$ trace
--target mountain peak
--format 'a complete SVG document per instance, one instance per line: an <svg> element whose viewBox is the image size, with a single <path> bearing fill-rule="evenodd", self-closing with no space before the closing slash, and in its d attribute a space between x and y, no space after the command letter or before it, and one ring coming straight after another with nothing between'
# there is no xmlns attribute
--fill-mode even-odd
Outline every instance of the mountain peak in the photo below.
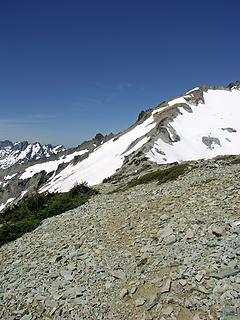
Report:
<svg viewBox="0 0 240 320"><path fill-rule="evenodd" d="M13 143L12 142L8 140L3 140L5 141L0 141L0 149L5 148L12 147L13 145Z"/></svg>
<svg viewBox="0 0 240 320"><path fill-rule="evenodd" d="M38 142L32 143L27 142L29 141L19 141L15 143L8 140L0 141L0 169L4 169L8 168L17 163L25 163L29 161L40 160L45 160L51 156L61 151L66 150L62 145L53 147L51 144L46 145L42 145Z"/></svg>
<svg viewBox="0 0 240 320"><path fill-rule="evenodd" d="M240 81L237 80L237 81L230 83L228 86L229 89L240 89Z"/></svg>

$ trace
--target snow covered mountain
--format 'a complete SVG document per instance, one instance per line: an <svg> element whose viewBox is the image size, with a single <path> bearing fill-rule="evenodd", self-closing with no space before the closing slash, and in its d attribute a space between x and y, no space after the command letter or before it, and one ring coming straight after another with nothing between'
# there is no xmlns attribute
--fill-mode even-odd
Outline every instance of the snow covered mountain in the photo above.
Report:
<svg viewBox="0 0 240 320"><path fill-rule="evenodd" d="M62 145L54 146L49 144L45 145L41 145L41 144L37 142L33 143L28 143L27 141L19 142L14 143L8 140L0 141L0 168L5 169L17 163L23 163L28 161L45 160L51 156L65 150L65 149Z"/></svg>
<svg viewBox="0 0 240 320"><path fill-rule="evenodd" d="M17 202L26 196L39 190L42 185L71 163L73 164L83 160L96 148L100 146L113 137L112 133L105 136L99 133L91 140L86 141L75 148L65 150L61 145L59 146L53 147L49 145L42 146L38 143L32 145L24 142L14 144L9 141L2 141L0 145L2 152L2 170L0 170L0 211L4 209L8 204Z"/></svg>
<svg viewBox="0 0 240 320"><path fill-rule="evenodd" d="M66 192L76 184L85 181L92 185L97 184L120 171L127 171L130 167L136 173L142 165L157 165L188 160L207 159L212 158L218 155L240 154L240 82L231 83L227 88L213 87L197 87L174 99L160 104L154 109L150 109L145 112L141 112L136 123L125 131L114 136L108 136L106 140L100 139L99 143L91 142L91 149L87 144L79 146L79 148L68 151L65 155L49 161L28 166L19 172L11 171L8 176L0 177L0 184L10 191L4 192L1 201L3 206L9 201L17 201L26 194L31 192L33 186L40 192Z"/></svg>
<svg viewBox="0 0 240 320"><path fill-rule="evenodd" d="M111 176L124 164L124 160L136 151L140 151L151 161L161 164L169 163L177 161L194 160L204 158L210 158L220 155L240 153L240 85L237 83L226 89L202 88L196 88L187 92L182 96L161 104L155 109L150 111L131 128L107 142L98 148L85 159L77 164L70 163L66 168L57 174L42 187L40 191L67 191L77 182L86 181L91 185L99 183L105 178ZM34 172L33 168L28 168L21 177L23 179L31 177Z"/></svg>

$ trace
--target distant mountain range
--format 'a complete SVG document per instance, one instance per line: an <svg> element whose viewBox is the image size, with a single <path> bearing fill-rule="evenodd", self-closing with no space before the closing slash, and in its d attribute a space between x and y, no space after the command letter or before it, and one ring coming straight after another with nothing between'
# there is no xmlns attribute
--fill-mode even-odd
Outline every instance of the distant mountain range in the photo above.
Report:
<svg viewBox="0 0 240 320"><path fill-rule="evenodd" d="M54 146L50 144L42 145L38 142L32 143L28 143L27 141L19 142L14 143L8 140L0 141L0 168L5 169L17 163L21 164L25 162L32 161L46 160L53 155L55 155L60 152L66 150L62 145Z"/></svg>
<svg viewBox="0 0 240 320"><path fill-rule="evenodd" d="M0 209L4 208L7 204L16 202L23 197L33 192L66 192L77 183L85 181L91 185L100 183L105 179L113 175L139 174L143 168L175 162L212 158L218 155L240 154L240 82L236 81L226 88L205 86L195 88L176 98L160 104L154 109L149 109L140 113L136 123L123 132L115 135L111 134L106 136L99 134L93 139L85 142L75 148L64 150L63 146L53 147L49 145L31 144L24 142L14 144L8 141L1 142L0 147L1 152L0 161L1 168L6 170L0 170L0 185L2 189L0 195Z"/></svg>

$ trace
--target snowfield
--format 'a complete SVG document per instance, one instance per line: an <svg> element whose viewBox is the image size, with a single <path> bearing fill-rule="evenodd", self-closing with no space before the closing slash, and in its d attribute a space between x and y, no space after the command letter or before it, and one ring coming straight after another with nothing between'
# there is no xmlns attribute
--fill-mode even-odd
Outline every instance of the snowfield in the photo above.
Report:
<svg viewBox="0 0 240 320"><path fill-rule="evenodd" d="M44 172L49 173L56 171L59 165L63 163L67 163L73 160L75 156L82 155L89 151L86 149L76 152L75 152L66 156L63 156L58 160L51 161L33 165L33 166L28 167L25 171L20 177L22 180L30 178L36 174L42 171L46 171Z"/></svg>
<svg viewBox="0 0 240 320"><path fill-rule="evenodd" d="M0 211L1 211L8 205L16 199L14 198L9 198L4 205L3 202L0 206Z"/></svg>
<svg viewBox="0 0 240 320"><path fill-rule="evenodd" d="M61 192L69 191L76 183L86 182L92 185L102 182L103 179L110 176L116 172L116 170L122 166L125 156L135 151L148 141L148 138L143 136L156 126L153 115L144 122L121 136L117 139L112 139L105 143L88 156L89 157L74 166L71 164L52 179L49 184L43 187L40 191ZM127 150L131 143L142 137L143 137L131 150Z"/></svg>
<svg viewBox="0 0 240 320"><path fill-rule="evenodd" d="M187 112L184 108L180 108L181 114L170 124L179 136L181 140L172 144L164 143L161 139L157 140L151 151L146 154L150 160L159 163L157 164L170 163L176 161L195 160L203 158L208 159L218 155L233 154L240 154L240 90L233 90L232 92L221 90L210 90L204 94L205 104L200 104L196 106L189 104L193 111L192 113ZM202 140L203 137L217 138L221 144L214 143L210 149ZM234 132L229 132L226 128L232 128ZM166 155L161 155L158 151L163 151Z"/></svg>

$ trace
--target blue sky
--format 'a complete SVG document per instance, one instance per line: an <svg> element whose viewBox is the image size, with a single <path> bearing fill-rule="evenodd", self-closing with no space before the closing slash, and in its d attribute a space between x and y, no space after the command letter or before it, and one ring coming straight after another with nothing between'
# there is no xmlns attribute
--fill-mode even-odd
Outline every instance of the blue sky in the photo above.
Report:
<svg viewBox="0 0 240 320"><path fill-rule="evenodd" d="M43 143L64 144L72 147L84 140L93 137L98 132L106 133L122 131L135 121L140 110L155 106L162 101L181 94L193 87L204 84L215 85L226 85L230 82L239 79L240 63L239 18L240 2L235 0L231 1L214 0L210 1L176 0L169 1L153 0L144 1L66 0L44 0L38 1L13 0L0 2L0 139L39 141Z"/></svg>

